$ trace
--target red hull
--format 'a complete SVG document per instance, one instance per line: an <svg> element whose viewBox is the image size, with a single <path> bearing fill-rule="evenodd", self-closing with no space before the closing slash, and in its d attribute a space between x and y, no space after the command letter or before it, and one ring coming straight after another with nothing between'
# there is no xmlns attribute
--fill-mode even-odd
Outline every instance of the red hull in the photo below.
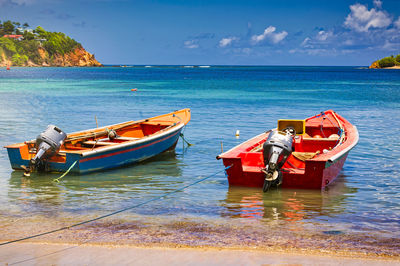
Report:
<svg viewBox="0 0 400 266"><path fill-rule="evenodd" d="M358 132L356 128L346 120L334 112L329 110L320 115L306 119L306 135L297 137L294 142L294 147L297 152L312 152L321 151L313 158L302 161L291 155L286 163L282 167L283 178L282 187L287 188L318 189L323 188L332 182L339 174L344 164L349 152L358 142ZM260 147L267 139L269 132L259 135L241 144L218 156L226 167L231 166L227 171L229 184L233 186L262 187L264 182L265 176L261 169L265 167L262 150L259 149L255 151L256 147ZM320 132L324 135L338 132L338 123L342 126L345 136L341 144L338 140L334 140L327 138L311 138Z"/></svg>

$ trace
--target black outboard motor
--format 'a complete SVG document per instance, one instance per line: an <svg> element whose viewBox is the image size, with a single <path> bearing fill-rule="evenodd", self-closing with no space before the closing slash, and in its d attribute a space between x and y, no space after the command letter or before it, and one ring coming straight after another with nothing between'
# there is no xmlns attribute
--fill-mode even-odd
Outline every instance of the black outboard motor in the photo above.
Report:
<svg viewBox="0 0 400 266"><path fill-rule="evenodd" d="M264 192L268 191L271 186L274 185L279 186L282 182L282 173L280 169L286 161L289 156L292 152L292 148L293 140L295 134L295 130L290 127L285 129L282 131L278 131L276 130L271 132L263 146L263 151L265 169L264 167L263 171L265 174L265 179L263 187Z"/></svg>
<svg viewBox="0 0 400 266"><path fill-rule="evenodd" d="M67 134L57 127L53 125L49 125L44 132L37 136L36 141L36 153L35 157L30 160L30 164L23 175L29 176L29 173L35 168L41 169L43 165L43 160L55 154L59 149L64 142L67 136Z"/></svg>

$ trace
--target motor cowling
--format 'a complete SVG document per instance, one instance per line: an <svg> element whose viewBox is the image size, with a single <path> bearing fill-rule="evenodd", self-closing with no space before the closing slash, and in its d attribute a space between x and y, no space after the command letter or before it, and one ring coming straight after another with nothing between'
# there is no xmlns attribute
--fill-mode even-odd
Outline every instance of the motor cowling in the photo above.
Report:
<svg viewBox="0 0 400 266"><path fill-rule="evenodd" d="M263 145L263 153L265 169L264 167L263 171L265 174L265 179L263 189L264 193L273 185L279 186L282 182L282 177L281 168L291 154L293 150L293 140L295 132L292 128L287 128L282 131L276 131L278 130L271 131L266 141Z"/></svg>
<svg viewBox="0 0 400 266"><path fill-rule="evenodd" d="M36 155L31 159L30 164L30 168L39 166L38 165L45 159L55 154L59 149L68 135L61 130L61 129L53 125L49 125L46 130L37 136L36 141Z"/></svg>

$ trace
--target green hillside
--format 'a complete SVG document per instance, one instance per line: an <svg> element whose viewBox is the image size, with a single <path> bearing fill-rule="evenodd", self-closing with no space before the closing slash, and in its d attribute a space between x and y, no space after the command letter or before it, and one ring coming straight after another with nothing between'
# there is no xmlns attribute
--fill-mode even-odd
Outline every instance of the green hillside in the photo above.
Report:
<svg viewBox="0 0 400 266"><path fill-rule="evenodd" d="M386 68L391 67L400 66L400 54L396 55L398 56L391 55L393 56L383 58L372 63L373 64L369 67L372 68Z"/></svg>
<svg viewBox="0 0 400 266"><path fill-rule="evenodd" d="M0 63L7 61L12 63L12 65L21 66L27 65L28 61L32 65L41 65L44 63L51 65L55 57L60 57L72 52L76 49L82 48L82 45L73 39L60 32L50 32L45 30L39 26L34 29L29 29L29 25L25 22L21 27L21 23L8 21L0 22Z"/></svg>

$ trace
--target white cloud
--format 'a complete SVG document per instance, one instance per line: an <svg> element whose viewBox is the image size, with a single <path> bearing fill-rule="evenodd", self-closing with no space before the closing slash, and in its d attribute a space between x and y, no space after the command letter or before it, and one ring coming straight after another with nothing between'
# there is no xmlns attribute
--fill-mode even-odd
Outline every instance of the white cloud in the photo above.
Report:
<svg viewBox="0 0 400 266"><path fill-rule="evenodd" d="M264 30L263 34L259 35L254 35L252 36L252 40L256 42L260 42L264 40L265 38L276 30L276 28L272 26L270 26Z"/></svg>
<svg viewBox="0 0 400 266"><path fill-rule="evenodd" d="M355 44L354 40L350 39L348 39L344 41L343 40L343 44L346 46L351 46Z"/></svg>
<svg viewBox="0 0 400 266"><path fill-rule="evenodd" d="M0 0L0 6L3 6L8 4L15 5L19 5L19 6L32 4L36 1L34 0Z"/></svg>
<svg viewBox="0 0 400 266"><path fill-rule="evenodd" d="M305 48L312 49L320 47L323 45L326 46L326 45L330 45L332 42L332 37L334 37L335 36L333 32L332 31L328 31L320 30L313 38L307 37L306 37L300 45Z"/></svg>
<svg viewBox="0 0 400 266"><path fill-rule="evenodd" d="M389 51L396 51L396 53L399 49L400 42L399 44L399 42L395 43L397 42L394 43L387 40L386 40L384 44L381 48L384 50Z"/></svg>
<svg viewBox="0 0 400 266"><path fill-rule="evenodd" d="M348 28L356 30L358 32L367 32L371 28L385 28L391 24L391 19L387 13L383 11L380 11L374 8L370 10L364 5L358 3L350 6L351 13L346 17L344 24Z"/></svg>
<svg viewBox="0 0 400 266"><path fill-rule="evenodd" d="M276 34L272 34L271 36L273 44L274 43L278 43L284 39L288 34L286 31L282 31L282 32Z"/></svg>
<svg viewBox="0 0 400 266"><path fill-rule="evenodd" d="M381 8L382 6L382 1L380 0L374 0L373 3L376 8Z"/></svg>
<svg viewBox="0 0 400 266"><path fill-rule="evenodd" d="M324 42L325 41L329 38L333 36L333 32L329 31L327 32L322 30L317 33L316 40Z"/></svg>
<svg viewBox="0 0 400 266"><path fill-rule="evenodd" d="M274 26L270 26L266 28L262 34L258 35L253 35L251 38L252 42L255 44L259 43L267 39L269 39L272 43L276 44L282 41L288 34L286 31L283 31L279 33L275 33L276 29Z"/></svg>
<svg viewBox="0 0 400 266"><path fill-rule="evenodd" d="M308 46L311 41L311 38L307 37L306 37L301 44L301 46L306 47Z"/></svg>
<svg viewBox="0 0 400 266"><path fill-rule="evenodd" d="M290 47L289 54L306 54L312 56L344 56L350 54L368 54L382 52L389 54L398 52L400 45L400 16L395 17L387 11L382 8L382 1L375 0L373 8L368 9L366 5L356 4L350 6L351 11L345 19L342 27L337 27L325 29L319 29L312 35L303 37L307 37L299 40L300 45L297 47Z"/></svg>
<svg viewBox="0 0 400 266"><path fill-rule="evenodd" d="M395 27L399 29L400 29L400 16L394 23Z"/></svg>
<svg viewBox="0 0 400 266"><path fill-rule="evenodd" d="M222 47L223 48L228 46L232 44L232 42L233 42L239 39L240 38L234 37L229 37L221 39L219 43L219 47Z"/></svg>
<svg viewBox="0 0 400 266"><path fill-rule="evenodd" d="M199 48L199 45L197 40L189 40L184 42L184 47L188 49L194 49Z"/></svg>
<svg viewBox="0 0 400 266"><path fill-rule="evenodd" d="M252 49L247 47L245 48L234 48L230 51L236 56L247 56L251 54L252 53Z"/></svg>

